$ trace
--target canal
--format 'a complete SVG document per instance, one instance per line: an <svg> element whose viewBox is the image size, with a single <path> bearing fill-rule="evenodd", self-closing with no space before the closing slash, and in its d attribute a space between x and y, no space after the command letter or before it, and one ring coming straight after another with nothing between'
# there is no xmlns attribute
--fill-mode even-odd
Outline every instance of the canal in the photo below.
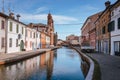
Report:
<svg viewBox="0 0 120 80"><path fill-rule="evenodd" d="M84 80L84 76L81 68L81 59L78 53L74 50L68 48L62 47L62 48L52 51L45 53L42 54L36 57L31 58L17 63L6 65L4 65L0 66L0 80Z"/></svg>

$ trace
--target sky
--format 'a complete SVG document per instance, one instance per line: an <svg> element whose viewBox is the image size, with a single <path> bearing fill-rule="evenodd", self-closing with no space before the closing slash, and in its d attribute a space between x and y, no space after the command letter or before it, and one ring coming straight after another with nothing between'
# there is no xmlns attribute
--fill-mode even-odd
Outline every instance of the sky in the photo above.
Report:
<svg viewBox="0 0 120 80"><path fill-rule="evenodd" d="M105 5L104 4L107 0L4 0L4 7L6 15L10 11L14 12L15 15L20 14L21 16L20 20L25 23L27 24L31 22L34 23L42 23L47 24L47 16L49 12L51 13L53 17L54 23L55 32L59 33L58 34L58 38L61 39L65 40L66 38L66 36L73 34L79 36L81 35L81 28L83 24L87 18L88 17L94 14L104 10L105 9ZM0 0L0 12L2 9L2 0ZM118 0L110 0L108 0L112 2L110 3L112 4Z"/></svg>

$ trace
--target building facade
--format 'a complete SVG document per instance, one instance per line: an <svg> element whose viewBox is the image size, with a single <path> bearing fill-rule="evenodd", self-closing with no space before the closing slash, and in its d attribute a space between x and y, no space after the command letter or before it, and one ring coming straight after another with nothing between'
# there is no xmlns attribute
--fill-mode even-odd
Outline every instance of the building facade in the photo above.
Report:
<svg viewBox="0 0 120 80"><path fill-rule="evenodd" d="M50 36L46 34L46 48L49 48L50 46Z"/></svg>
<svg viewBox="0 0 120 80"><path fill-rule="evenodd" d="M90 24L90 19L89 16L83 25L81 29L81 34L82 38L81 42L81 46L90 46L89 37L90 39L89 34L90 26L89 28Z"/></svg>
<svg viewBox="0 0 120 80"><path fill-rule="evenodd" d="M82 38L81 42L81 46L90 46L94 48L95 50L96 42L96 30L94 22L95 24L95 22L98 18L101 13L100 11L99 13L97 13L93 15L88 17L85 22L81 29L82 34L81 32L82 36L80 37Z"/></svg>
<svg viewBox="0 0 120 80"><path fill-rule="evenodd" d="M0 54L3 53L7 52L6 51L6 30L7 26L6 21L7 23L6 19L7 21L7 16L2 13L0 13Z"/></svg>
<svg viewBox="0 0 120 80"><path fill-rule="evenodd" d="M29 27L26 27L26 35L25 44L25 48L27 51L30 50L35 50L40 48L40 32L36 30Z"/></svg>
<svg viewBox="0 0 120 80"><path fill-rule="evenodd" d="M18 20L14 18L14 14L12 13L10 13L8 21L7 25L8 23L7 34L7 53L19 52L24 50L25 49L24 45L25 47L25 31L26 25Z"/></svg>
<svg viewBox="0 0 120 80"><path fill-rule="evenodd" d="M110 10L111 6L110 1L109 1L105 2L106 9L105 7L105 9L101 14L95 23L96 25L96 35L97 33L96 40L96 48L97 46L96 50L100 52L102 52L106 54L109 54L110 52L110 46L111 48L110 41L110 31L109 33L108 28L109 30L108 25L110 21L110 14L111 14Z"/></svg>
<svg viewBox="0 0 120 80"><path fill-rule="evenodd" d="M23 51L34 50L42 48L48 48L51 46L49 45L54 46L55 44L56 34L54 32L54 25L52 17L50 13L48 15L48 24L46 25L41 23L35 24L31 23L28 25L25 24L19 21L20 15L18 14L15 18L14 13L10 13L9 15L3 14L5 13L0 13L0 54L3 53L11 53Z"/></svg>
<svg viewBox="0 0 120 80"><path fill-rule="evenodd" d="M50 36L50 45L53 46L54 46L54 22L51 14L49 13L47 17L48 18L47 22L48 20L47 24L49 28L48 29L48 33Z"/></svg>
<svg viewBox="0 0 120 80"><path fill-rule="evenodd" d="M41 42L41 46L42 50L44 48L46 48L46 34L43 32L41 32L41 35L40 42L41 40L40 44Z"/></svg>
<svg viewBox="0 0 120 80"><path fill-rule="evenodd" d="M109 30L111 33L111 53L110 51L111 55L120 55L120 1L117 1L113 6L111 9L111 22L109 24Z"/></svg>
<svg viewBox="0 0 120 80"><path fill-rule="evenodd" d="M70 35L66 37L66 42L67 42L73 45L79 45L79 37L80 36Z"/></svg>

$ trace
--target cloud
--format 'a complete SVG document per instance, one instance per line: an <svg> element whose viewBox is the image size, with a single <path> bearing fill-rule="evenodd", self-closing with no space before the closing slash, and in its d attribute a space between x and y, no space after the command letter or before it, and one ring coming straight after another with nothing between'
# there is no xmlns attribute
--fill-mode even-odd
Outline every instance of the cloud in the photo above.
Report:
<svg viewBox="0 0 120 80"><path fill-rule="evenodd" d="M35 13L40 13L45 11L49 9L46 7L39 7L38 10L37 8Z"/></svg>
<svg viewBox="0 0 120 80"><path fill-rule="evenodd" d="M30 23L31 22L36 23L40 22L38 23L45 23L45 22L47 19L47 15L45 14L40 14L42 15L36 14L37 15L32 14L22 13L20 13L21 17L21 20L26 23Z"/></svg>
<svg viewBox="0 0 120 80"><path fill-rule="evenodd" d="M35 22L40 23L38 22L42 23L46 23L47 19L47 15L49 14L32 14L24 13L19 14L21 15L21 20L28 23L30 22L34 22L37 23ZM57 24L66 24L74 22L78 22L78 19L73 17L66 16L60 15L52 15L53 17L54 23Z"/></svg>
<svg viewBox="0 0 120 80"><path fill-rule="evenodd" d="M53 18L56 24L64 24L74 22L78 22L78 19L73 17L64 16L60 15L53 15Z"/></svg>
<svg viewBox="0 0 120 80"><path fill-rule="evenodd" d="M90 5L86 5L84 6L80 6L83 8L87 10L99 10L99 8L94 7Z"/></svg>

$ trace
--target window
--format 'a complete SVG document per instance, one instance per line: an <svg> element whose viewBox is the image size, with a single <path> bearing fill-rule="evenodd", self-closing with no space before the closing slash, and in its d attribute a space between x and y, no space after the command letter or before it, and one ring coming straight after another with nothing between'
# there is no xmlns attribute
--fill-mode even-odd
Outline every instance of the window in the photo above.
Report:
<svg viewBox="0 0 120 80"><path fill-rule="evenodd" d="M26 37L27 37L28 31L26 29L25 32Z"/></svg>
<svg viewBox="0 0 120 80"><path fill-rule="evenodd" d="M12 31L12 28L13 24L14 23L10 22L10 30L8 31Z"/></svg>
<svg viewBox="0 0 120 80"><path fill-rule="evenodd" d="M35 34L34 32L33 38L35 38Z"/></svg>
<svg viewBox="0 0 120 80"><path fill-rule="evenodd" d="M114 16L114 12L111 12L111 16Z"/></svg>
<svg viewBox="0 0 120 80"><path fill-rule="evenodd" d="M105 25L102 29L102 34L105 34Z"/></svg>
<svg viewBox="0 0 120 80"><path fill-rule="evenodd" d="M120 55L120 41L116 41L115 43L114 41L114 51L116 55Z"/></svg>
<svg viewBox="0 0 120 80"><path fill-rule="evenodd" d="M22 26L22 34L24 34L24 28Z"/></svg>
<svg viewBox="0 0 120 80"><path fill-rule="evenodd" d="M9 41L9 47L12 47L12 38L10 38Z"/></svg>
<svg viewBox="0 0 120 80"><path fill-rule="evenodd" d="M109 23L108 26L108 32L114 31L115 27L115 21L113 21Z"/></svg>
<svg viewBox="0 0 120 80"><path fill-rule="evenodd" d="M19 25L17 23L16 28L16 33L19 33Z"/></svg>
<svg viewBox="0 0 120 80"><path fill-rule="evenodd" d="M118 18L118 29L120 29L120 18Z"/></svg>
<svg viewBox="0 0 120 80"><path fill-rule="evenodd" d="M2 19L1 24L1 29L4 29L4 21Z"/></svg>
<svg viewBox="0 0 120 80"><path fill-rule="evenodd" d="M18 39L16 39L16 47L18 47Z"/></svg>
<svg viewBox="0 0 120 80"><path fill-rule="evenodd" d="M1 48L4 48L5 46L5 38L1 38Z"/></svg>

